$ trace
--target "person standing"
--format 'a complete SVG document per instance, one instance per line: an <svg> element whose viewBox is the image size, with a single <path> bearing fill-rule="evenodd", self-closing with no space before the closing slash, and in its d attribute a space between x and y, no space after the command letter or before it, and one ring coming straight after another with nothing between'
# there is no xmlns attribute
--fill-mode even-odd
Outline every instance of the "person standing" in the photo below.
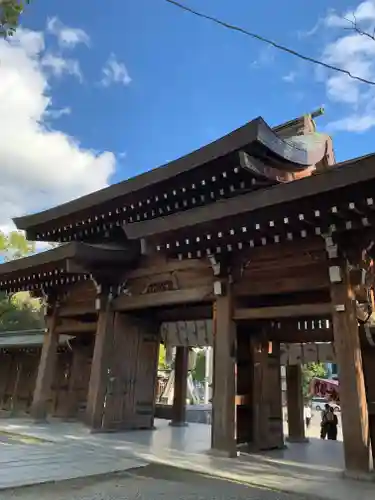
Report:
<svg viewBox="0 0 375 500"><path fill-rule="evenodd" d="M325 404L325 408L322 413L321 416L321 430L320 437L321 439L325 439L327 437L328 427L328 416L330 412L330 406L329 404Z"/></svg>
<svg viewBox="0 0 375 500"><path fill-rule="evenodd" d="M327 436L328 440L337 440L338 428L338 420L337 416L334 412L334 408L330 406L329 411L329 412L327 416Z"/></svg>
<svg viewBox="0 0 375 500"><path fill-rule="evenodd" d="M311 409L310 405L306 402L304 408L304 417L306 428L307 429L309 429L311 421L312 415Z"/></svg>

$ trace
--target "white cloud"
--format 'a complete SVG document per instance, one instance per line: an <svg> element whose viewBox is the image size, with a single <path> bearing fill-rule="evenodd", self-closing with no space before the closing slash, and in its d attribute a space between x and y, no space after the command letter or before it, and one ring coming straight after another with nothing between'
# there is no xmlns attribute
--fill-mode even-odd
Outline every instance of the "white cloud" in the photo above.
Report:
<svg viewBox="0 0 375 500"><path fill-rule="evenodd" d="M47 20L47 32L53 35L57 38L60 48L73 48L79 44L83 44L89 46L90 42L90 38L88 34L82 29L69 27L65 25L56 17L52 17Z"/></svg>
<svg viewBox="0 0 375 500"><path fill-rule="evenodd" d="M268 45L268 46L263 47L259 50L258 57L251 63L251 67L255 69L261 68L262 67L269 66L274 61L275 57L275 51L274 47Z"/></svg>
<svg viewBox="0 0 375 500"><path fill-rule="evenodd" d="M75 59L65 58L61 56L52 53L48 53L43 56L41 62L42 66L49 69L53 75L60 77L64 74L66 74L77 77L80 82L84 81L80 66L79 61Z"/></svg>
<svg viewBox="0 0 375 500"><path fill-rule="evenodd" d="M131 79L128 71L124 63L118 61L115 55L112 53L107 60L102 70L103 76L101 82L102 85L106 87L110 86L112 84L121 84L125 86L129 85L131 83Z"/></svg>
<svg viewBox="0 0 375 500"><path fill-rule="evenodd" d="M293 83L295 80L297 76L297 73L294 71L290 71L290 72L282 77L282 80L288 83Z"/></svg>
<svg viewBox="0 0 375 500"><path fill-rule="evenodd" d="M0 198L1 202L0 219L0 227L10 228L10 218L33 212L67 201L101 188L108 184L109 179L115 168L115 155L110 152L99 153L83 148L76 139L53 127L45 121L53 116L53 101L51 94L50 74L43 64L45 53L44 37L42 33L19 30L17 36L11 41L0 40L0 112L4 124L0 136Z"/></svg>
<svg viewBox="0 0 375 500"><path fill-rule="evenodd" d="M335 121L331 122L329 125L330 130L335 131L362 132L363 132L374 126L375 126L375 115L363 115L353 114L342 119Z"/></svg>
<svg viewBox="0 0 375 500"><path fill-rule="evenodd" d="M45 116L47 116L53 119L57 119L61 117L61 116L70 115L72 111L70 107L63 107L65 108L57 109L50 109L45 112Z"/></svg>
<svg viewBox="0 0 375 500"><path fill-rule="evenodd" d="M331 41L324 49L322 56L323 61L331 65L348 71L352 74L364 79L375 82L375 40L361 34L350 28L350 22L344 19L355 19L358 26L366 32L372 33L375 21L375 0L364 0L352 11L347 11L340 13L330 11L325 21L326 28L330 30L333 37ZM326 71L324 79L328 98L332 101L344 105L344 111L345 115L328 125L328 129L337 130L345 130L353 132L363 132L375 126L375 86L363 83L351 78L347 75L332 71Z"/></svg>

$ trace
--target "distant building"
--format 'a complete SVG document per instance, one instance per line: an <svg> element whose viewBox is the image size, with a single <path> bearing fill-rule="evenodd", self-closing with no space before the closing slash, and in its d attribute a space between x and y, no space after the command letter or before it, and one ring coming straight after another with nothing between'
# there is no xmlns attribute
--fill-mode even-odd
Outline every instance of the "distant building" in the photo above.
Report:
<svg viewBox="0 0 375 500"><path fill-rule="evenodd" d="M337 364L335 363L327 363L325 364L327 371L327 378L331 378L336 379L338 378L338 373Z"/></svg>

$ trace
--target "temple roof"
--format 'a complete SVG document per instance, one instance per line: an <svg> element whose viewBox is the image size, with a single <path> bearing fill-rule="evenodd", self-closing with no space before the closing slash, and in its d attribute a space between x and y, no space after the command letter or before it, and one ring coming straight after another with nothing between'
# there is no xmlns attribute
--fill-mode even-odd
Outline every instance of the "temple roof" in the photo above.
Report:
<svg viewBox="0 0 375 500"><path fill-rule="evenodd" d="M23 258L0 264L0 290L11 292L36 289L89 279L91 271L99 271L101 267L114 268L118 266L125 267L132 264L139 254L138 244L125 246L121 246L105 244L101 245L92 245L80 242L73 242Z"/></svg>
<svg viewBox="0 0 375 500"><path fill-rule="evenodd" d="M150 221L143 221L125 225L125 231L129 239L136 239L150 237L162 233L186 230L195 226L218 222L222 223L226 219L243 214L248 214L262 210L304 200L305 203L314 196L320 195L324 197L327 205L340 201L328 195L333 192L349 187L355 188L356 185L372 181L375 185L375 153L362 157L353 159L336 165L329 170L289 183L276 185L268 188L227 200L218 201L213 206L205 206ZM357 196L365 197L365 191L361 191ZM299 207L295 206L296 215ZM282 216L287 213L280 211ZM368 196L372 192L370 188ZM301 213L303 208L301 204Z"/></svg>
<svg viewBox="0 0 375 500"><path fill-rule="evenodd" d="M134 220L163 216L159 203L157 207L152 207L153 202L168 195L168 189L172 198L173 186L178 190L186 184L175 186L177 179L183 176L185 180L187 175L194 172L199 167L217 162L222 158L241 150L264 160L266 164L291 172L306 172L305 176L310 174L309 168L320 162L327 152L327 137L315 138L314 146L286 138L291 136L300 137L304 134L314 135L315 127L310 114L272 129L259 117L221 138L185 156L156 169L53 208L31 215L15 218L14 222L19 229L26 230L28 238L46 241L68 241L75 239L88 241L90 233L87 228L101 221L110 221L109 226L127 210L128 220L132 221L132 209L139 209L134 215ZM212 172L218 171L217 177L221 177L218 168L211 168ZM146 209L155 212L154 216L145 213ZM62 233L72 233L63 238ZM176 211L171 205L170 212ZM160 195L156 189L159 184ZM78 235L71 235L78 231Z"/></svg>
<svg viewBox="0 0 375 500"><path fill-rule="evenodd" d="M16 348L39 347L43 344L44 336L44 331L39 329L37 330L32 330L10 331L0 332L0 349L16 347ZM73 339L74 337L64 334L60 334L59 339L59 344L63 345L67 343L67 341Z"/></svg>

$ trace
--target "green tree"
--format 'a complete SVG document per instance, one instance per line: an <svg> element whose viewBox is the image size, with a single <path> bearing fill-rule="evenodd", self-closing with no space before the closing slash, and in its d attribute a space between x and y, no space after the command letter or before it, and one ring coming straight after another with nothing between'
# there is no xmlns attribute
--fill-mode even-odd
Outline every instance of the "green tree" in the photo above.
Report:
<svg viewBox="0 0 375 500"><path fill-rule="evenodd" d="M195 368L192 373L192 376L195 381L199 382L203 382L205 379L205 352L206 351L202 350L197 353L197 356Z"/></svg>
<svg viewBox="0 0 375 500"><path fill-rule="evenodd" d="M18 27L20 16L24 10L25 6L30 3L30 0L0 0L0 37L12 36Z"/></svg>
<svg viewBox="0 0 375 500"><path fill-rule="evenodd" d="M11 231L10 233L6 234L0 231L0 258L6 261L17 259L28 255L35 252L35 243L33 242L27 241L23 233L18 231Z"/></svg>
<svg viewBox="0 0 375 500"><path fill-rule="evenodd" d="M30 296L18 296L22 294L17 294L7 297L6 294L1 292L0 295L0 331L13 331L24 330L41 329L45 327L44 314L43 309L39 301L31 298Z"/></svg>
<svg viewBox="0 0 375 500"><path fill-rule="evenodd" d="M308 363L302 367L303 383L303 389L304 397L308 397L310 393L310 384L312 379L316 377L323 378L327 377L327 371L326 366L322 363Z"/></svg>
<svg viewBox="0 0 375 500"><path fill-rule="evenodd" d="M4 292L0 292L0 331L44 328L44 316L40 301L32 298L28 292L24 292L8 295ZM0 255L1 259L6 261L26 256L35 251L35 244L27 241L23 233L16 231L6 234L0 231Z"/></svg>
<svg viewBox="0 0 375 500"><path fill-rule="evenodd" d="M166 359L166 353L165 346L162 344L160 344L159 353L158 369L162 370L167 368Z"/></svg>

